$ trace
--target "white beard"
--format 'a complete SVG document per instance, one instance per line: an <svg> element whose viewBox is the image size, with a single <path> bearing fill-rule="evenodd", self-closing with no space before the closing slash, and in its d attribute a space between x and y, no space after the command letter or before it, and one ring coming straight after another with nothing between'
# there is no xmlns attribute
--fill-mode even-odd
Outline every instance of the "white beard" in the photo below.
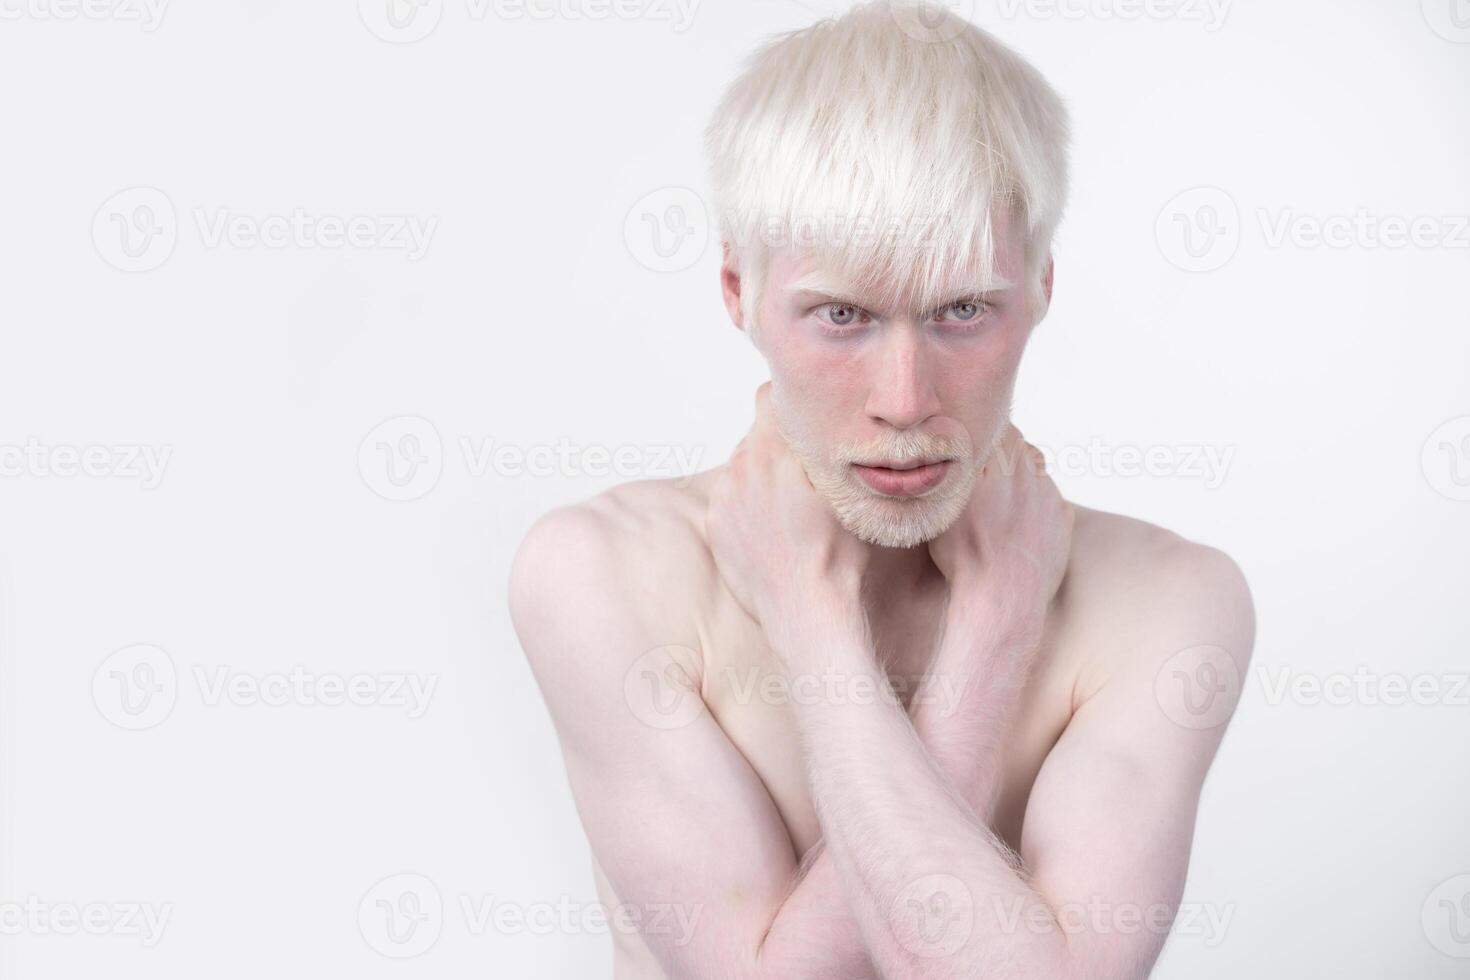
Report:
<svg viewBox="0 0 1470 980"><path fill-rule="evenodd" d="M968 459L959 459L953 463L942 484L925 497L891 498L876 493L868 487L845 465L839 467L819 466L804 463L813 486L832 508L841 525L859 539L873 545L892 548L910 548L937 538L956 521L967 505L977 471Z"/></svg>
<svg viewBox="0 0 1470 980"><path fill-rule="evenodd" d="M872 545L893 548L910 548L933 540L954 524L967 506L980 468L1001 442L1009 412L1005 412L984 452L977 455L968 441L902 432L878 443L842 449L828 459L811 450L804 439L790 435L785 425L779 426L817 493L828 502L841 525L858 539ZM854 461L878 458L900 460L937 456L954 458L943 482L923 496L904 498L887 497L870 489L849 466Z"/></svg>

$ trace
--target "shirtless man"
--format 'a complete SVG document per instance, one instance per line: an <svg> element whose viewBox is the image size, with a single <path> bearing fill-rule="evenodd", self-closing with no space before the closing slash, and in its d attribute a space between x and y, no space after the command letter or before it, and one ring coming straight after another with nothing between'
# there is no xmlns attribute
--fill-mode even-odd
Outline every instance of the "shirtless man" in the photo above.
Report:
<svg viewBox="0 0 1470 980"><path fill-rule="evenodd" d="M726 247L720 278L728 313L767 359L772 379L757 392L753 428L726 464L684 481L639 480L541 518L516 553L508 591L513 621L554 720L615 940L615 976L701 980L837 980L841 978L1145 978L1160 952L1184 885L1200 788L1232 712L1254 639L1253 605L1239 569L1225 554L1142 522L1067 504L1008 417L1022 350L1052 297L1051 239L1065 196L1065 112L1040 75L988 35L947 15L873 3L770 43L727 94L709 134ZM946 229L923 244L741 239L742 215L791 221L836 201L883 221L939 202Z"/></svg>

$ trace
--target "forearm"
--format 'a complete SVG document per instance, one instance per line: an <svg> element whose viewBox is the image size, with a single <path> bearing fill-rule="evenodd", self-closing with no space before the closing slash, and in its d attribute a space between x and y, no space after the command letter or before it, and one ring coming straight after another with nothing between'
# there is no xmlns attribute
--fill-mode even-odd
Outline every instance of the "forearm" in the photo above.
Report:
<svg viewBox="0 0 1470 980"><path fill-rule="evenodd" d="M824 842L818 842L809 858L809 865L796 881L795 886L775 917L758 953L758 976L774 978L800 977L806 980L879 980L859 924L849 905L838 870Z"/></svg>
<svg viewBox="0 0 1470 980"><path fill-rule="evenodd" d="M872 958L883 975L927 978L983 976L1030 978L1064 978L1066 941L1056 929L1017 927L1047 921L1051 910L1024 880L1003 842L996 838L931 758L902 708L886 699L815 700L798 706L798 722L812 787L828 847ZM834 669L854 679L869 671L879 683L887 680L875 662L859 615L844 629L813 620L782 638L781 655L801 659L810 669ZM943 752L950 765L993 766L984 752L966 759Z"/></svg>
<svg viewBox="0 0 1470 980"><path fill-rule="evenodd" d="M914 729L931 758L986 826L993 825L994 809L1002 781L1003 742L1026 679L1026 669L1040 640L1040 627L1008 610L974 602L951 612L938 650L909 711Z"/></svg>
<svg viewBox="0 0 1470 980"><path fill-rule="evenodd" d="M1016 684L972 669L974 662L996 663L1005 644L1026 644L1026 638L998 628L998 618L983 609L963 610L951 618L928 674L910 704L916 732L925 752L933 758L944 778L987 826L999 776L1000 741ZM840 977L846 980L878 980L860 925L845 896L838 869L823 842L807 858L805 870L797 876L792 891L779 910L760 949L761 969L774 975L810 978ZM826 627L839 630L845 626L840 619L827 622ZM871 690L886 679L874 675Z"/></svg>

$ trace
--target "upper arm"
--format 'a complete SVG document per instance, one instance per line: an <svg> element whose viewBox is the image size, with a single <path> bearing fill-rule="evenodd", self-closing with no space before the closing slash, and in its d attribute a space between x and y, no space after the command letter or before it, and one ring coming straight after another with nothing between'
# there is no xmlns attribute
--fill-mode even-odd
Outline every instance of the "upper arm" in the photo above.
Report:
<svg viewBox="0 0 1470 980"><path fill-rule="evenodd" d="M1078 708L1040 770L1026 811L1021 851L1035 889L1058 913L1079 976L1145 976L1161 949L1184 887L1200 789L1243 686L1254 637L1254 614L1248 589L1238 568L1223 552L1188 544L1152 573L1148 597L1135 611L1141 629L1100 688Z"/></svg>
<svg viewBox="0 0 1470 980"><path fill-rule="evenodd" d="M597 859L622 903L636 910L645 942L668 973L681 977L738 977L752 972L757 948L792 883L796 860L782 821L763 784L708 711L700 697L694 639L671 625L684 620L667 612L678 596L677 584L630 555L631 543L609 516L579 506L552 512L537 523L517 552L508 589L512 619L555 724L579 814ZM636 542L644 554L675 543L644 540Z"/></svg>

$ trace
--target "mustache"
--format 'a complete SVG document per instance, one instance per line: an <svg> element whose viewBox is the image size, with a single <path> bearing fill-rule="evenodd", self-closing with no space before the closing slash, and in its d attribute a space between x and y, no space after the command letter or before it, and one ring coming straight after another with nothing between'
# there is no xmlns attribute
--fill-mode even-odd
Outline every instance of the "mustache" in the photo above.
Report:
<svg viewBox="0 0 1470 980"><path fill-rule="evenodd" d="M968 461L973 455L973 448L969 441L952 437L910 432L883 436L858 444L840 447L832 453L834 463L844 464L861 463L877 460L896 462L932 461L942 459Z"/></svg>

